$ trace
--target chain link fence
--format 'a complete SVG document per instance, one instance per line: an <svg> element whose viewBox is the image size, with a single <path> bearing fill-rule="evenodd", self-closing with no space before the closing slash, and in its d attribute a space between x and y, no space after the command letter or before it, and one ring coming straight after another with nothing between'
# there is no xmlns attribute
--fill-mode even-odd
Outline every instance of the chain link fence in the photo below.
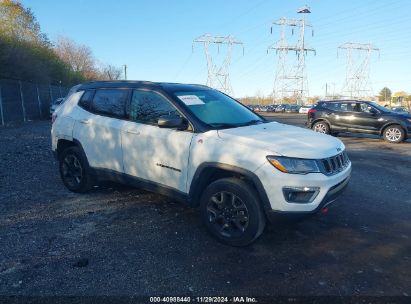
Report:
<svg viewBox="0 0 411 304"><path fill-rule="evenodd" d="M52 102L58 98L63 97L67 94L69 89L61 86L45 85L33 83L25 81L6 79L0 79L0 124L5 125L12 122L23 122L31 120L45 119L50 117L49 109Z"/></svg>

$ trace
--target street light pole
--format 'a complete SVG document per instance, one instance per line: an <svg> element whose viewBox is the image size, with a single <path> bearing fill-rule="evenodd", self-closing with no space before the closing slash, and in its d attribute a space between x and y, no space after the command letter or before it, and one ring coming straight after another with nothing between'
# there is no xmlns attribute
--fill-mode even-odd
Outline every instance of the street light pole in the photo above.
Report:
<svg viewBox="0 0 411 304"><path fill-rule="evenodd" d="M128 65L124 64L124 77L126 81L127 79L127 66Z"/></svg>

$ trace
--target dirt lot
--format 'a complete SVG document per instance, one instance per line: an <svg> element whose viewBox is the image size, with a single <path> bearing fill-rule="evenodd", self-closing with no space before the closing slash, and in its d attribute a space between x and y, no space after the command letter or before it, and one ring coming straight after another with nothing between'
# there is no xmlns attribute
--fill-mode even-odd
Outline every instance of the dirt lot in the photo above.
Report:
<svg viewBox="0 0 411 304"><path fill-rule="evenodd" d="M251 295L255 296L274 295L296 296L301 295L374 295L411 296L411 142L393 145L376 138L343 135L339 138L345 143L353 165L352 181L340 200L332 206L327 216L319 215L298 224L269 226L261 238L252 246L245 248L232 248L216 242L200 223L198 211L175 202L171 199L139 190L111 184L104 185L85 195L79 195L68 192L60 181L56 164L50 152L50 123L43 121L0 130L0 295L179 295ZM303 123L303 115L273 115L273 119L298 125Z"/></svg>

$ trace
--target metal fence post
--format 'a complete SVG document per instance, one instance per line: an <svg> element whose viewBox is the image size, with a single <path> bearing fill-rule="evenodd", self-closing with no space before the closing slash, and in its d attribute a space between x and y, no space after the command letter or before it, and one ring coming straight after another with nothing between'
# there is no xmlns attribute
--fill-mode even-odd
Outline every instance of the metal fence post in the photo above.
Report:
<svg viewBox="0 0 411 304"><path fill-rule="evenodd" d="M24 103L24 99L22 87L22 82L19 80L20 95L21 99L21 103L23 114L23 119L25 123L26 121L26 112Z"/></svg>
<svg viewBox="0 0 411 304"><path fill-rule="evenodd" d="M4 118L3 109L2 94L2 89L0 85L0 108L1 122L3 126L5 125Z"/></svg>
<svg viewBox="0 0 411 304"><path fill-rule="evenodd" d="M40 118L43 118L42 111L42 107L40 95L39 91L39 87L37 83L36 85L37 96L38 102L38 103Z"/></svg>

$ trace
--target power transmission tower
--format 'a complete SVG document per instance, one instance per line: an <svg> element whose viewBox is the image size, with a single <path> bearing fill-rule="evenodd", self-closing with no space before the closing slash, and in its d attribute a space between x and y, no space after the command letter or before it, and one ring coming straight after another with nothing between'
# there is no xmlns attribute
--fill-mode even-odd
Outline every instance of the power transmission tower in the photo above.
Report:
<svg viewBox="0 0 411 304"><path fill-rule="evenodd" d="M209 34L205 34L193 40L193 44L196 43L202 43L204 47L205 56L206 56L208 72L207 85L213 88L220 90L229 95L233 95L233 92L230 80L230 71L231 57L234 45L243 45L243 53L244 49L243 43L232 36L213 36ZM220 52L220 45L226 45L227 47L223 62L218 65L215 61L211 52L210 47L211 44L216 44L219 52Z"/></svg>
<svg viewBox="0 0 411 304"><path fill-rule="evenodd" d="M305 71L305 58L309 52L315 53L315 49L306 47L305 36L306 28L313 26L305 20L305 14L311 13L308 7L304 7L296 12L304 15L302 19L288 19L284 17L272 23L275 25L280 26L280 39L274 44L269 47L267 51L274 50L278 56L278 62L275 77L273 93L273 101L276 102L284 98L289 97L295 98L300 105L308 94L308 90L307 79ZM292 45L288 44L286 33L288 27L292 27L292 34L294 34L294 29L299 29L299 37L297 43ZM288 55L290 51L294 52L297 60L290 64L287 63Z"/></svg>
<svg viewBox="0 0 411 304"><path fill-rule="evenodd" d="M365 44L361 43L346 42L337 48L342 49L346 51L347 58L346 65L346 76L342 91L342 96L353 98L370 97L372 94L372 89L370 81L370 63L372 54L374 51L379 52L379 49L369 43ZM358 51L357 58L354 58L353 53L354 51Z"/></svg>

